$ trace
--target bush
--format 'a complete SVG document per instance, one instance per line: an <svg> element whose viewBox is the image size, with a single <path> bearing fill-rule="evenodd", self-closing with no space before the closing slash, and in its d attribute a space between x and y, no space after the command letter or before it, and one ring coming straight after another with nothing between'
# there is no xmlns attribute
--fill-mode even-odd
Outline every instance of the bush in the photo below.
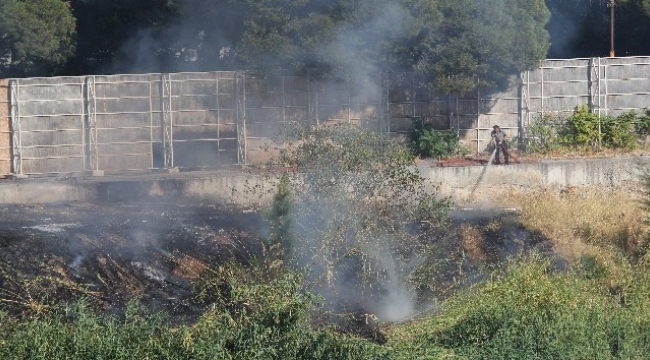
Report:
<svg viewBox="0 0 650 360"><path fill-rule="evenodd" d="M586 105L580 105L575 109L573 114L567 119L567 123L565 128L563 128L560 134L560 140L564 145L571 146L589 146L596 148L601 142L601 135L599 127L599 119L597 115L591 112Z"/></svg>
<svg viewBox="0 0 650 360"><path fill-rule="evenodd" d="M645 137L650 135L650 108L645 108L642 115L638 116L635 123L635 132L641 137Z"/></svg>
<svg viewBox="0 0 650 360"><path fill-rule="evenodd" d="M406 147L368 129L350 124L339 124L295 131L300 136L282 151L277 163L288 165L298 171L289 173L293 205L290 217L296 262L311 275L307 278L320 294L327 297L329 309L336 309L337 313L352 312L374 313L381 318L389 311L382 312L389 296L398 292L406 297L403 302L406 316L413 299L419 294L412 290L426 286L415 279L430 251L436 250L435 239L446 224L446 213L450 205L449 199L438 196L436 188L429 186L414 165L414 157Z"/></svg>
<svg viewBox="0 0 650 360"><path fill-rule="evenodd" d="M415 117L412 120L412 127L409 136L409 146L416 156L424 157L447 158L459 155L466 155L469 151L460 144L458 134L451 129L439 131L434 130L431 124L426 122L423 118Z"/></svg>
<svg viewBox="0 0 650 360"><path fill-rule="evenodd" d="M194 323L187 325L172 325L162 315L149 313L134 300L130 303L125 313L119 317L115 316L106 317L93 312L82 302L41 318L25 318L16 322L0 311L0 329L3 335L0 341L0 359L50 359L54 360L121 359L355 359L387 358L388 350L368 341L338 334L329 329L315 330L308 325L308 311L313 308L314 298L304 291L302 278L289 274L269 283L235 286L232 299L227 302L217 302Z"/></svg>
<svg viewBox="0 0 650 360"><path fill-rule="evenodd" d="M636 112L632 111L630 112L624 113L616 117L605 117L601 118L601 124L602 142L603 146L613 149L623 149L632 150L638 146L638 136L635 130L635 121L637 116Z"/></svg>
<svg viewBox="0 0 650 360"><path fill-rule="evenodd" d="M561 122L560 119L553 115L549 114L545 114L534 121L534 123L527 128L526 149L527 152L545 154L555 150L560 147L558 135L555 128Z"/></svg>
<svg viewBox="0 0 650 360"><path fill-rule="evenodd" d="M434 317L393 329L390 335L396 340L389 344L407 358L437 358L430 354L444 354L446 358L481 359L617 359L648 358L650 354L650 323L648 315L650 311L650 302L647 297L650 286L650 279L646 268L630 269L625 273L624 287L617 291L602 285L598 281L583 277L584 271L562 273L553 271L548 260L535 257L512 262L503 273L494 273L490 280L446 302ZM605 270L593 268L594 264L589 263L590 275L607 276Z"/></svg>

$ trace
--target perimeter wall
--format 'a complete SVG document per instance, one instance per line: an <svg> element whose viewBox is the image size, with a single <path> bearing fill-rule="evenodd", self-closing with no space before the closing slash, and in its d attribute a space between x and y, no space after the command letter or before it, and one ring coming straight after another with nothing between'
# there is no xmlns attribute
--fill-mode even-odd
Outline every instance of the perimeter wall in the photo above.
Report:
<svg viewBox="0 0 650 360"><path fill-rule="evenodd" d="M522 73L505 93L485 94L479 89L474 94L448 95L434 93L418 73L387 72L345 83L315 81L308 75L300 76L279 72L264 76L251 71L160 74L141 74L15 79L0 80L0 175L28 175L146 171L160 169L202 169L249 165L265 161L269 151L285 147L284 131L295 125L318 125L332 121L358 123L395 138L402 138L409 130L412 117L424 117L439 130L451 129L457 132L466 146L474 153L483 151L489 142L492 125L498 124L512 137L525 138L526 128L544 113L570 114L576 106L586 104L596 113L603 116L644 109L650 105L650 57L629 57L556 60L544 60L539 68Z"/></svg>

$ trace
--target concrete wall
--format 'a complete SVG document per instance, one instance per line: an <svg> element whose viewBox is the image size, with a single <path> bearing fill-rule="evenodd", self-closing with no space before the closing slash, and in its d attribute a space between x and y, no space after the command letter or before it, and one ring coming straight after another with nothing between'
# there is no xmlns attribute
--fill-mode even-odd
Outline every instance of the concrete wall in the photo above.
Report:
<svg viewBox="0 0 650 360"><path fill-rule="evenodd" d="M8 103L7 80L0 81L0 174L54 175L95 170L118 173L176 167L188 169L221 167L264 162L268 159L267 147L276 151L284 144L273 144L290 124L317 125L329 121L340 121L358 123L399 139L409 131L412 117L423 117L439 130L455 129L472 153L482 152L488 143L492 126L498 123L512 138L525 135L525 128L545 113L570 114L577 105L587 104L599 115L613 115L634 109L642 109L650 106L650 57L584 59L546 60L536 69L525 72L513 80L509 89L499 93L487 93L478 89L462 96L436 93L422 74L393 72L382 73L348 82L316 82L307 75L299 76L280 72L265 77L250 71L159 74L140 74L45 78L9 79L15 92L12 104ZM18 135L11 154L9 124L15 124ZM8 119L12 105L15 110L13 122ZM11 169L11 156L18 160Z"/></svg>
<svg viewBox="0 0 650 360"><path fill-rule="evenodd" d="M418 167L423 176L440 189L441 193L462 200L469 199L473 192L481 194L499 187L515 187L523 189L534 189L549 186L565 187L570 186L598 186L607 187L624 186L636 183L639 179L643 166L649 165L649 160L641 157L628 157L624 158L571 160L550 160L537 163L516 164L504 166L491 165L486 167L482 166L454 167L432 167L425 164Z"/></svg>
<svg viewBox="0 0 650 360"><path fill-rule="evenodd" d="M251 208L268 202L272 197L274 184L266 181L262 177L246 173L222 171L173 174L160 174L98 178L71 178L7 180L0 183L0 203L43 203L77 201L98 202L187 201L197 204L232 204ZM643 158L618 158L563 161L544 161L539 163L502 166L436 167L421 163L419 170L432 186L439 187L441 195L450 196L461 201L467 199L473 191L485 192L496 187L519 187L523 189L533 189L545 186L573 186L592 185L608 187L635 183L639 178L641 164L650 164Z"/></svg>

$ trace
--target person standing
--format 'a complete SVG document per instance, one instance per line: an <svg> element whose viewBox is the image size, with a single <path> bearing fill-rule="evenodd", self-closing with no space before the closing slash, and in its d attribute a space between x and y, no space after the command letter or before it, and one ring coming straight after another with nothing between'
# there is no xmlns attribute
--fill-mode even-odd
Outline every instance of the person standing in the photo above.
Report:
<svg viewBox="0 0 650 360"><path fill-rule="evenodd" d="M507 143L506 142L507 134L501 130L498 125L494 125L491 134L492 140L494 143L496 150L495 158L494 160L494 164L500 164L500 153L503 152L503 156L504 158L505 164L509 164L509 160L510 156L508 149Z"/></svg>

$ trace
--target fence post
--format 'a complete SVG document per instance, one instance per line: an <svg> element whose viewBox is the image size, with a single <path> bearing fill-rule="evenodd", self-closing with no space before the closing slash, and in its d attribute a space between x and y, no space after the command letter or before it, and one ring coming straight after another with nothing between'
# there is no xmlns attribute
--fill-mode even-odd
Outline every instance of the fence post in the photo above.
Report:
<svg viewBox="0 0 650 360"><path fill-rule="evenodd" d="M236 124L238 155L238 163L243 167L247 165L246 131L246 89L245 84L246 80L245 76L245 72L243 72L235 71L235 92L236 114Z"/></svg>
<svg viewBox="0 0 650 360"><path fill-rule="evenodd" d="M524 74L523 72L519 74L518 85L518 107L517 111L518 115L518 132L519 130L518 139L518 146L520 150L523 150L525 145L526 130L524 122Z"/></svg>
<svg viewBox="0 0 650 360"><path fill-rule="evenodd" d="M173 158L173 126L172 111L171 107L172 103L172 93L171 74L167 74L161 73L160 86L161 116L161 132L163 147L163 167L170 170L174 165Z"/></svg>
<svg viewBox="0 0 650 360"><path fill-rule="evenodd" d="M22 160L20 115L19 96L19 79L9 81L10 101L11 130L12 136L12 172L14 175L21 176L23 175Z"/></svg>
<svg viewBox="0 0 650 360"><path fill-rule="evenodd" d="M382 118L382 130L385 131L387 138L390 139L391 137L391 123L390 100L390 88L391 84L390 77L390 72L386 71L382 73L383 80L382 83L382 101L385 103L381 106Z"/></svg>
<svg viewBox="0 0 650 360"><path fill-rule="evenodd" d="M85 86L86 85L85 99L86 103L86 117L83 130L85 139L84 150L86 153L84 159L88 159L84 164L84 169L88 171L95 171L99 170L97 140L97 119L96 115L97 111L96 95L95 90L95 76L90 76L86 78Z"/></svg>

